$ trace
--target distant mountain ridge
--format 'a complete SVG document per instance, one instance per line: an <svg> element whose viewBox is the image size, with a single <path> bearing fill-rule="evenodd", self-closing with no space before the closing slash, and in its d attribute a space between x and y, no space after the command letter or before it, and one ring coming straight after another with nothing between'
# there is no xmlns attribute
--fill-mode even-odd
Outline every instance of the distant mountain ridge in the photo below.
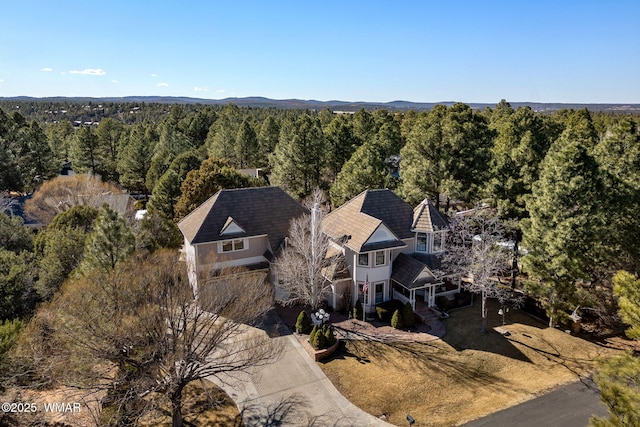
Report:
<svg viewBox="0 0 640 427"><path fill-rule="evenodd" d="M24 96L16 97L0 97L0 101L43 102L116 102L139 103L186 104L220 105L231 104L248 107L293 109L329 109L335 111L355 112L361 109L372 110L378 109L423 111L432 109L435 105L454 105L456 101L432 102L415 102L398 100L390 102L353 102L334 100L326 101L291 99L273 99L262 97L225 98L220 100L187 97L146 96L106 97L45 97L41 98ZM556 111L562 109L579 109L586 108L592 111L629 112L640 112L640 104L602 103L551 103L529 102L510 102L512 107L529 106L535 111ZM464 103L475 109L484 109L488 107L494 108L498 101L494 103Z"/></svg>

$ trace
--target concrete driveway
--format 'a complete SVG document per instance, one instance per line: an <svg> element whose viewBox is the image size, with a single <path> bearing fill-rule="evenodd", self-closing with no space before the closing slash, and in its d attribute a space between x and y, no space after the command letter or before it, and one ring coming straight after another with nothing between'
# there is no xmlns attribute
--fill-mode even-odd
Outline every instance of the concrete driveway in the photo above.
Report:
<svg viewBox="0 0 640 427"><path fill-rule="evenodd" d="M209 379L222 388L235 402L246 426L345 426L388 426L391 425L361 410L342 396L304 349L293 334L285 328L280 330L282 335L271 339L279 341L283 348L280 359L266 366L252 369L250 373L237 373ZM279 321L271 315L269 321Z"/></svg>

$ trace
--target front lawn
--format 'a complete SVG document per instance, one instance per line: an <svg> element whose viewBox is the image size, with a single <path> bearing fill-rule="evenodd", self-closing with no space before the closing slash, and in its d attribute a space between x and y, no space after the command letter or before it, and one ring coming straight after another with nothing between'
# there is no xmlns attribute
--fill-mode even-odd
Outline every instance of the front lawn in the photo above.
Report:
<svg viewBox="0 0 640 427"><path fill-rule="evenodd" d="M558 385L577 380L592 373L595 358L612 354L615 350L570 335L560 330L551 328L518 311L508 313L506 329L511 335L504 336L492 330L484 335L480 333L480 310L477 306L457 310L444 322L448 332L443 339L426 343L383 343L367 341L347 341L335 357L319 365L342 394L360 408L376 416L386 414L389 422L398 425L406 425L406 415L410 414L419 426L454 426L519 403ZM492 328L503 324L496 305L490 302L488 327Z"/></svg>

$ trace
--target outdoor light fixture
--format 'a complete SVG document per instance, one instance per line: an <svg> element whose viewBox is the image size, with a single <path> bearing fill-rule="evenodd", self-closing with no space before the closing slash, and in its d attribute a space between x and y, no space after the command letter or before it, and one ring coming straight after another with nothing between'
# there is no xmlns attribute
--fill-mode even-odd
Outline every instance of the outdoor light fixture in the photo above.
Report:
<svg viewBox="0 0 640 427"><path fill-rule="evenodd" d="M330 314L324 311L326 310L323 309L319 309L315 314L316 319L320 321L321 324L323 324L330 319Z"/></svg>
<svg viewBox="0 0 640 427"><path fill-rule="evenodd" d="M509 308L508 307L504 308L501 307L498 311L498 313L501 317L502 315L502 324L504 327L505 323L505 314L509 312Z"/></svg>
<svg viewBox="0 0 640 427"><path fill-rule="evenodd" d="M415 422L415 420L411 415L407 414L406 418L409 424L409 426L412 426Z"/></svg>

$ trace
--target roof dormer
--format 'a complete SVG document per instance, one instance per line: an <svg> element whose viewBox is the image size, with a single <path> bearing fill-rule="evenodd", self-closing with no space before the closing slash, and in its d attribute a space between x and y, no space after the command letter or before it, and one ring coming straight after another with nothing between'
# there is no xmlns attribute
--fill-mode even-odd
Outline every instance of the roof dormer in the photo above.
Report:
<svg viewBox="0 0 640 427"><path fill-rule="evenodd" d="M223 226L220 232L220 235L233 235L237 234L246 233L246 230L242 227L230 216L229 216Z"/></svg>

